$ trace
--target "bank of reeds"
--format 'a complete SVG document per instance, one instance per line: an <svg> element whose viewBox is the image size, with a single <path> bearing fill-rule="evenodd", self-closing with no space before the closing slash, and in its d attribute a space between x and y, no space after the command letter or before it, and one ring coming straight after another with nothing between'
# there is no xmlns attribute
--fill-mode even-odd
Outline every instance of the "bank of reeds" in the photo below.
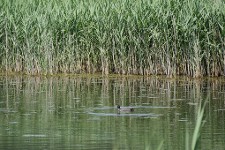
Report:
<svg viewBox="0 0 225 150"><path fill-rule="evenodd" d="M104 74L114 73L123 74L139 74L143 75L160 74L166 75L170 77L177 75L185 75L193 77L225 75L225 2L222 0L187 0L189 1L175 0L166 1L160 0L114 0L110 1L106 0L100 0L96 1L92 0L47 0L20 0L16 1L8 0L1 0L0 7L0 68L1 72L22 72L28 74L82 73L92 73L101 72Z"/></svg>

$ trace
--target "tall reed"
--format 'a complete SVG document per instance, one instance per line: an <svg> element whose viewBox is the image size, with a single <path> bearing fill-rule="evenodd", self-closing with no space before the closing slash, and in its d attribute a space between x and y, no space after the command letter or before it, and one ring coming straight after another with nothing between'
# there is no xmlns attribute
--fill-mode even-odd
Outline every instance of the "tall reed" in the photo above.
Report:
<svg viewBox="0 0 225 150"><path fill-rule="evenodd" d="M188 133L188 128L186 127L185 144L185 149L187 150L192 149L190 150L194 150L198 149L199 145L200 138L202 133L201 134L202 130L202 126L203 127L205 122L204 121L205 108L206 105L209 100L209 93L203 105L200 103L202 102L201 100L197 111L196 123L195 124L193 133L191 139L191 143L189 142L190 138L189 131Z"/></svg>
<svg viewBox="0 0 225 150"><path fill-rule="evenodd" d="M121 1L115 0L110 1L102 0L95 1L91 0L50 0L46 1L42 0L37 1L27 0L14 1L10 0L1 0L0 9L0 72L22 72L28 74L82 73L90 73L101 72L104 74L114 73L125 74L157 75L161 73L170 77L177 75L185 75L195 77L225 75L225 69L225 3L221 0L201 0L197 1L193 0L184 1L178 0L163 1L159 0L125 0Z"/></svg>

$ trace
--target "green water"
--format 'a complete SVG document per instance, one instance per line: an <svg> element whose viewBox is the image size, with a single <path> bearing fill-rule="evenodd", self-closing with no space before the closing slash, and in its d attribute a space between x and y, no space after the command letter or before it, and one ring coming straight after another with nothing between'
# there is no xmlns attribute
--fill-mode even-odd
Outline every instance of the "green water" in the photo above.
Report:
<svg viewBox="0 0 225 150"><path fill-rule="evenodd" d="M106 78L58 77L24 77L20 76L14 77L9 77L1 76L0 81L0 149L55 149L122 149L150 149L154 150L159 148L164 150L185 149L187 145L191 145L191 141L197 117L197 112L201 102L205 101L208 96L208 102L205 108L204 123L198 145L198 149L210 150L215 149L224 149L225 145L225 80L221 78L216 80L208 79L202 80L178 79L165 79L153 77L149 78L115 78ZM123 113L117 114L116 104L129 108L133 107L135 111L131 113Z"/></svg>

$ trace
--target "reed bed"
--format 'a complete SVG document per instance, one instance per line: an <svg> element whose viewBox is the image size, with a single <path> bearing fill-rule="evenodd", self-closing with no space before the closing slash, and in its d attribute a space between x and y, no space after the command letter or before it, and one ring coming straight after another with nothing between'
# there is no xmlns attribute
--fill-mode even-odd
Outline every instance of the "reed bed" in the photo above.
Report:
<svg viewBox="0 0 225 150"><path fill-rule="evenodd" d="M167 75L169 78L177 75L184 75L193 77L212 76L218 76L225 75L225 2L222 0L190 0L186 1L176 0L165 1L161 0L114 0L110 1L104 0L40 0L21 0L17 1L7 0L1 0L0 7L0 71L8 73L13 72L21 72L27 74L45 74L68 73L91 73L101 72L106 75L110 73L125 74L156 75Z"/></svg>

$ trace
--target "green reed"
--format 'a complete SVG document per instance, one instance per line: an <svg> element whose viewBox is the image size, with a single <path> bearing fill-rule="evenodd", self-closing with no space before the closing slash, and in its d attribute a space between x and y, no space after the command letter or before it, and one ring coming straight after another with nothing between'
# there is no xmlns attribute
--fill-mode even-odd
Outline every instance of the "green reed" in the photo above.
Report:
<svg viewBox="0 0 225 150"><path fill-rule="evenodd" d="M205 107L209 99L209 94L208 97L207 97L205 102L204 103L202 107L201 100L197 111L196 123L195 124L193 133L191 138L191 142L189 142L190 139L190 135L188 131L188 127L186 127L185 142L185 149L187 150L192 149L190 150L194 150L198 149L199 146L202 128L203 127L205 122L204 121L203 117L205 113Z"/></svg>
<svg viewBox="0 0 225 150"><path fill-rule="evenodd" d="M177 75L185 75L194 77L209 76L217 76L225 74L225 56L224 52L225 42L225 3L221 0L201 0L197 1L191 0L187 1L175 0L168 1L156 0L142 0L138 1L132 0L127 0L121 1L115 0L111 1L101 0L96 1L90 0L67 0L63 1L57 0L41 1L23 0L18 1L6 0L1 0L0 7L0 68L1 72L20 72L28 74L82 73L92 73L101 72L105 74L113 73L126 74L156 75L161 74L171 77Z"/></svg>

